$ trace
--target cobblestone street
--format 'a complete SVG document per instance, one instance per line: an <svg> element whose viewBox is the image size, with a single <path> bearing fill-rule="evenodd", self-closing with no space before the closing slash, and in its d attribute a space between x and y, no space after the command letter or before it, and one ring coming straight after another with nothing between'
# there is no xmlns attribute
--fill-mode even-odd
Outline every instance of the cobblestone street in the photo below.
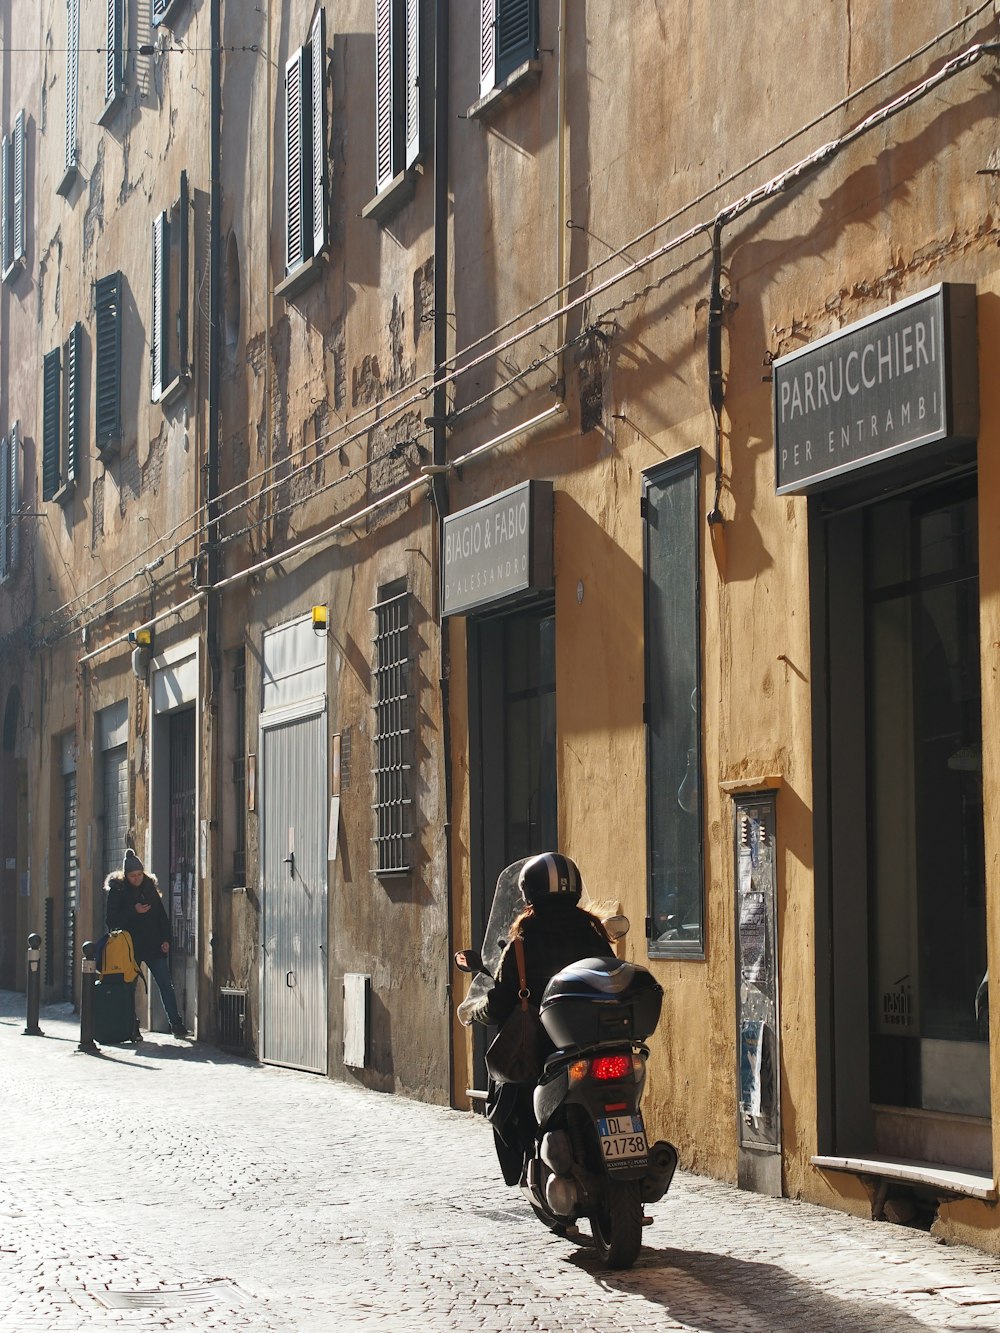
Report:
<svg viewBox="0 0 1000 1333"><path fill-rule="evenodd" d="M667 1199L657 1206L637 1267L624 1274L602 1270L591 1251L547 1235L518 1193L501 1187L488 1128L481 1119L222 1055L212 1048L155 1034L137 1048L106 1048L99 1058L77 1053L78 1022L66 1006L42 1010L43 1039L24 1037L24 997L0 992L0 1330L16 1333L117 1329L228 1330L588 1330L685 1329L708 1333L949 1330L960 1333L1000 1329L1000 1279L995 1262L973 1250L947 1248L922 1232L868 1222L786 1200L766 1200L705 1179L679 1174Z"/></svg>

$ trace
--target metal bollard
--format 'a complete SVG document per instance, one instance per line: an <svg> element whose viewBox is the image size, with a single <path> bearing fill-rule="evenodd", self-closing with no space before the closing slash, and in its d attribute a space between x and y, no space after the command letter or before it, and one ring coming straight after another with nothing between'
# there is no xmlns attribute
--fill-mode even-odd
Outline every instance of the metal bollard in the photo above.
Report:
<svg viewBox="0 0 1000 1333"><path fill-rule="evenodd" d="M81 1017L80 1040L78 1044L78 1050L90 1053L98 1053L99 1049L95 1043L93 1033L94 986L96 981L95 947L93 942L87 941L82 944L83 960L81 970Z"/></svg>
<svg viewBox="0 0 1000 1333"><path fill-rule="evenodd" d="M40 986L40 953L42 941L40 934L32 933L28 936L27 965L27 1019L23 1035L44 1035L39 1026Z"/></svg>

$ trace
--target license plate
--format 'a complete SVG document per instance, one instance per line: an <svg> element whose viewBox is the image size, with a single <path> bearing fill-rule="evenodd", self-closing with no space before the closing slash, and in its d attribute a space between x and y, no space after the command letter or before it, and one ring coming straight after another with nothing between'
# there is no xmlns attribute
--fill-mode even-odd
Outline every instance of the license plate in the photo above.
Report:
<svg viewBox="0 0 1000 1333"><path fill-rule="evenodd" d="M597 1119L597 1126L605 1162L616 1162L646 1157L648 1151L643 1122L641 1115L624 1115Z"/></svg>

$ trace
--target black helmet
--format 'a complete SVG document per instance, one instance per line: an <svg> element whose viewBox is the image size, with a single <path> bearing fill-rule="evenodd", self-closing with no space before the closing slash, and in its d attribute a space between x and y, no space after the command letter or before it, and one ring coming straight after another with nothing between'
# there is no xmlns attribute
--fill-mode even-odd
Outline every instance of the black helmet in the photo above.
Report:
<svg viewBox="0 0 1000 1333"><path fill-rule="evenodd" d="M536 907L542 903L558 901L578 904L582 891L582 880L579 870L574 861L560 853L546 852L533 857L526 861L519 874L518 884L526 903Z"/></svg>

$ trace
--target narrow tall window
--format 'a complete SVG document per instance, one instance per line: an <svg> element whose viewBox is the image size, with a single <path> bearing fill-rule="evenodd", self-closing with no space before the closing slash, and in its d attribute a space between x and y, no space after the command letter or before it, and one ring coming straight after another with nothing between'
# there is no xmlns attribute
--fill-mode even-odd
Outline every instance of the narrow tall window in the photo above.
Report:
<svg viewBox="0 0 1000 1333"><path fill-rule="evenodd" d="M234 727L232 775L234 827L233 852L233 884L238 887L246 884L246 667L246 651L241 649L235 655L233 671Z"/></svg>
<svg viewBox="0 0 1000 1333"><path fill-rule="evenodd" d="M77 474L83 432L82 405L82 324L76 322L63 346L48 353L43 359L43 424L42 493L44 501L55 500L62 503L71 497Z"/></svg>
<svg viewBox="0 0 1000 1333"><path fill-rule="evenodd" d="M59 193L65 192L75 177L79 159L78 140L78 93L80 0L66 0L66 78L65 101L64 177L59 187Z"/></svg>
<svg viewBox="0 0 1000 1333"><path fill-rule="evenodd" d="M522 64L538 56L538 13L537 0L481 0L480 83L481 95L489 93Z"/></svg>
<svg viewBox="0 0 1000 1333"><path fill-rule="evenodd" d="M2 277L6 280L23 265L26 254L26 215L25 170L26 128L25 113L22 109L16 117L13 133L3 138L0 171L2 175L2 210L0 214L0 251L2 255Z"/></svg>
<svg viewBox="0 0 1000 1333"><path fill-rule="evenodd" d="M419 0L375 0L376 76L376 193L385 190L400 173L415 163L421 151L420 135L419 54L420 45Z"/></svg>
<svg viewBox="0 0 1000 1333"><path fill-rule="evenodd" d="M152 229L152 280L150 333L151 381L151 399L155 402L167 402L188 383L190 374L188 341L189 283L189 199L187 173L181 172L180 194L172 209L163 211L154 219Z"/></svg>
<svg viewBox="0 0 1000 1333"><path fill-rule="evenodd" d="M410 597L403 580L379 589L379 601L373 609L376 621L374 674L374 761L375 875L404 874L410 870L409 840L412 836L411 799L411 718L412 708L408 638Z"/></svg>
<svg viewBox="0 0 1000 1333"><path fill-rule="evenodd" d="M0 440L0 583L9 578L16 572L18 560L19 459L20 448L19 427L16 422L9 436Z"/></svg>
<svg viewBox="0 0 1000 1333"><path fill-rule="evenodd" d="M644 485L647 811L650 936L649 954L660 957L704 957L703 849L700 734L699 533L698 453L693 453L648 475Z"/></svg>
<svg viewBox="0 0 1000 1333"><path fill-rule="evenodd" d="M315 15L308 42L296 50L286 65L285 82L286 144L286 276L291 275L310 259L324 252L328 243L328 194L326 148L326 64L325 10L321 7Z"/></svg>
<svg viewBox="0 0 1000 1333"><path fill-rule="evenodd" d="M117 272L98 280L95 292L96 318L95 353L96 368L95 381L95 441L97 449L104 455L114 451L120 444L122 434L121 413L121 354L122 274Z"/></svg>
<svg viewBox="0 0 1000 1333"><path fill-rule="evenodd" d="M105 62L105 84L104 91L105 99L104 116L107 116L123 95L125 83L125 44L126 0L106 0L106 39Z"/></svg>

